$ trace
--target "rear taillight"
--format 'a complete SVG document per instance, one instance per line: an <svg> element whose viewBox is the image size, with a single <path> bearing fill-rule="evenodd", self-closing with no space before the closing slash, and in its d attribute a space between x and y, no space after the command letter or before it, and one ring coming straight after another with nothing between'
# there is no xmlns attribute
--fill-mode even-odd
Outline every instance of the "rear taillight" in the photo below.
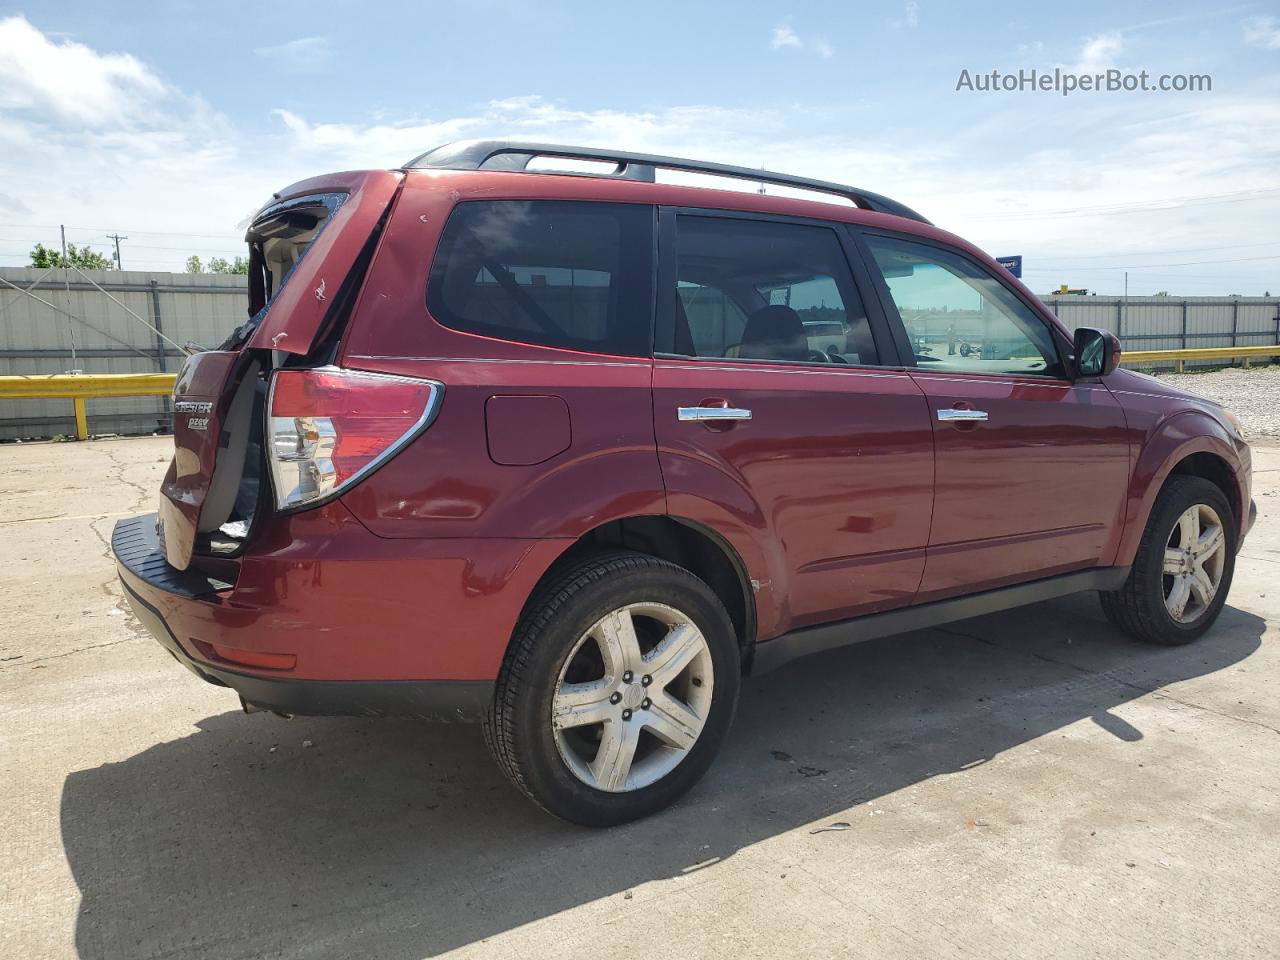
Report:
<svg viewBox="0 0 1280 960"><path fill-rule="evenodd" d="M305 370L280 370L273 373L268 418L268 449L277 509L287 510L316 505L342 492L380 466L427 426L439 408L444 388L439 382L325 367Z"/></svg>

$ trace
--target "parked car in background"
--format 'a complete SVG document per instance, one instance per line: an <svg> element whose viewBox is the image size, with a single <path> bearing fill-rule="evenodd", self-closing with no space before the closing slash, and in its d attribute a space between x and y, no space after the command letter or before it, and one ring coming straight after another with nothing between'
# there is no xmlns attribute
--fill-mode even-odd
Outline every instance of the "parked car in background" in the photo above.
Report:
<svg viewBox="0 0 1280 960"><path fill-rule="evenodd" d="M810 348L828 355L833 354L843 356L847 351L847 331L842 321L803 321L803 329Z"/></svg>
<svg viewBox="0 0 1280 960"><path fill-rule="evenodd" d="M188 358L174 388L175 452L155 514L120 521L112 539L122 584L138 618L196 676L236 691L247 710L482 720L490 750L515 786L553 814L592 826L621 823L667 806L703 776L729 731L743 674L828 648L1080 591L1099 591L1106 614L1129 635L1159 644L1187 643L1211 628L1228 596L1236 554L1253 520L1249 450L1235 417L1218 405L1118 367L1119 341L1099 329L1065 330L1033 295L984 253L893 200L851 187L687 160L536 144L473 141L432 150L398 170L325 175L282 189L249 226L249 318L221 347ZM920 353L902 317L973 315L997 350ZM815 200L656 182L666 168L808 189ZM532 160L574 162L575 173L528 169Z"/></svg>

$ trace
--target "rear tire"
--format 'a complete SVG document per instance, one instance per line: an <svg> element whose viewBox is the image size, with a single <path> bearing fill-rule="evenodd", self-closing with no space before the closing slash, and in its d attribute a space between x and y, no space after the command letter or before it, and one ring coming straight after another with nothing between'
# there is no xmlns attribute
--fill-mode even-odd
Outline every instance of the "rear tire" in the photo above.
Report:
<svg viewBox="0 0 1280 960"><path fill-rule="evenodd" d="M1235 518L1227 499L1219 487L1200 477L1177 476L1170 478L1156 498L1126 583L1117 591L1100 593L1103 610L1113 624L1137 639L1161 645L1182 645L1199 638L1213 625L1225 603L1233 575L1237 542ZM1216 550L1211 544L1214 528L1221 532Z"/></svg>
<svg viewBox="0 0 1280 960"><path fill-rule="evenodd" d="M518 624L497 681L493 706L484 723L486 745L513 784L544 809L565 820L589 826L610 826L640 818L668 806L700 780L723 744L736 706L741 670L738 644L727 611L707 584L683 567L644 554L618 551L582 559L539 588Z"/></svg>

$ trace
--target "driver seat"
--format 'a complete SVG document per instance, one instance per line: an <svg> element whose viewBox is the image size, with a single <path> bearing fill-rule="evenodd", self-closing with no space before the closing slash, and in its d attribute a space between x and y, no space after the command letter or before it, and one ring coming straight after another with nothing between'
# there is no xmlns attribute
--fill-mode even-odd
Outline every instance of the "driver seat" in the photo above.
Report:
<svg viewBox="0 0 1280 960"><path fill-rule="evenodd" d="M738 357L748 359L794 361L806 361L811 352L801 319L796 311L786 305L769 305L752 313L745 326L737 353Z"/></svg>

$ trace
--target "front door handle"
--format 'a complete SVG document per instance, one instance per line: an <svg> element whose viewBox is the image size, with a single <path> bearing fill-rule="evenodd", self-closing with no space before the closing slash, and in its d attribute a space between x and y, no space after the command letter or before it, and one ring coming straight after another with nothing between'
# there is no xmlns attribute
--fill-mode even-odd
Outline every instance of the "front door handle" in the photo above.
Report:
<svg viewBox="0 0 1280 960"><path fill-rule="evenodd" d="M987 412L978 410L949 408L937 410L937 420L943 422L953 422L957 421L966 422L984 422L990 419Z"/></svg>
<svg viewBox="0 0 1280 960"><path fill-rule="evenodd" d="M752 416L751 410L742 408L713 406L693 406L691 407L679 407L677 413L680 422L732 421L750 420Z"/></svg>

